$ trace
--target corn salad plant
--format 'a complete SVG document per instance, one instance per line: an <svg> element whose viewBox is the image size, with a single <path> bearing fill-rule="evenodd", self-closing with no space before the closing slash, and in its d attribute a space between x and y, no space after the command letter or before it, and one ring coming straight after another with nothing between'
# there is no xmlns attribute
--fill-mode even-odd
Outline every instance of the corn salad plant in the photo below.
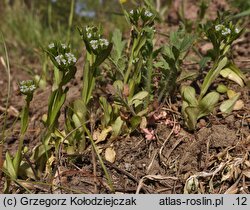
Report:
<svg viewBox="0 0 250 210"><path fill-rule="evenodd" d="M219 101L220 95L220 88L218 88L219 92L214 90L215 91L210 91L210 88L218 76L224 77L236 82L241 86L244 86L244 82L245 78L239 68L230 59L229 54L232 43L242 34L243 30L238 29L227 16L221 15L219 14L218 18L214 21L210 21L202 27L207 38L213 45L213 49L209 51L207 56L213 61L213 65L206 75L200 88L200 92L197 98L195 89L191 86L186 86L182 87L181 92L183 100L182 109L182 113L184 117L186 125L189 130L195 130L197 122L197 120L204 116L208 115L212 112ZM232 110L235 103L240 95L236 93L232 98L225 101L220 105L220 110L225 113L230 113Z"/></svg>
<svg viewBox="0 0 250 210"><path fill-rule="evenodd" d="M25 80L27 81L22 81L19 83L19 87L20 93L26 96L25 100L25 104L22 110L21 115L21 129L19 141L18 149L13 158L7 150L6 155L6 160L4 164L4 170L8 177L7 182L6 181L4 192L8 192L9 185L11 180L16 181L19 175L20 177L21 173L21 169L22 171L21 164L23 156L23 147L25 134L27 130L28 126L29 110L31 100L32 101L34 90L35 92L36 86L33 80Z"/></svg>

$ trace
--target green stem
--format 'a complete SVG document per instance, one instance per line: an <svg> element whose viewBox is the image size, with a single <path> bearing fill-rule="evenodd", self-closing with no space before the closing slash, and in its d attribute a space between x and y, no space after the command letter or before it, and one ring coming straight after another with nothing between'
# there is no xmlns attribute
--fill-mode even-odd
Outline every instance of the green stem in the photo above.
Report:
<svg viewBox="0 0 250 210"><path fill-rule="evenodd" d="M22 117L21 122L21 134L20 136L18 150L14 158L13 162L16 179L18 177L18 173L19 171L20 165L22 158L22 151L25 134L28 126L28 119L29 105L32 98L32 96L28 95L27 94L26 103L26 104L22 111L22 115L20 116Z"/></svg>
<svg viewBox="0 0 250 210"><path fill-rule="evenodd" d="M114 189L113 184L111 178L103 161L101 156L100 156L99 152L91 135L89 131L85 125L84 123L83 126L82 124L84 130L88 136L91 142L93 148L100 162L102 168L104 172L108 182L108 184L112 192L114 193Z"/></svg>
<svg viewBox="0 0 250 210"><path fill-rule="evenodd" d="M74 10L75 0L71 0L71 4L70 13L68 21L68 29L67 38L67 42L69 42L70 38L72 25L74 14Z"/></svg>
<svg viewBox="0 0 250 210"><path fill-rule="evenodd" d="M131 52L128 64L128 67L124 77L124 84L127 84L129 79L130 74L132 69L134 56L134 52L137 42L135 39L134 41Z"/></svg>
<svg viewBox="0 0 250 210"><path fill-rule="evenodd" d="M145 103L147 103L146 105L147 107L150 102L151 88L152 77L153 69L153 58L152 54L151 54L148 61L147 77L146 86L146 90L148 93L147 102Z"/></svg>

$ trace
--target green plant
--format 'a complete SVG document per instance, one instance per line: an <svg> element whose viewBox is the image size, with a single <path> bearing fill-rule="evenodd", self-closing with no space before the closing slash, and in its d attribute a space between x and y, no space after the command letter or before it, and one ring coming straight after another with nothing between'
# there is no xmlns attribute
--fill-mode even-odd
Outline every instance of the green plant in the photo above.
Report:
<svg viewBox="0 0 250 210"><path fill-rule="evenodd" d="M124 10L125 17L131 26L131 36L128 42L122 39L122 33L117 29L113 32L112 41L114 46L110 56L109 57L110 62L107 67L112 70L107 73L112 82L110 88L113 96L113 100L110 105L108 101L100 97L101 106L104 112L104 117L102 120L104 128L111 125L114 136L116 136L120 133L121 129L124 125L124 122L128 123L127 129L132 126L132 130L134 130L140 122L141 116L146 115L148 104L150 103L153 92L151 86L152 86L153 68L153 59L154 49L153 42L155 30L154 30L153 26L156 15L148 8L140 7L129 12ZM125 47L127 43L127 48Z"/></svg>
<svg viewBox="0 0 250 210"><path fill-rule="evenodd" d="M187 34L185 28L181 28L177 31L170 33L170 37L169 44L165 46L161 49L161 53L162 57L155 63L154 67L159 68L161 71L159 84L158 97L158 102L165 101L167 97L172 95L178 83L189 77L193 75L193 73L184 72L181 67L182 63L186 56L189 49L192 45L195 39L195 35Z"/></svg>
<svg viewBox="0 0 250 210"><path fill-rule="evenodd" d="M33 94L36 88L34 81L30 80L26 80L28 81L21 81L19 84L21 93L26 96L26 103L22 110L21 115L21 130L19 142L18 149L16 153L13 158L11 156L7 150L6 155L6 160L4 165L4 169L10 178L12 180L16 180L20 174L20 167L23 155L22 153L23 151L23 145L25 134L27 130L28 126L28 121L29 109L30 103L33 97ZM7 183L6 189L8 192L8 185Z"/></svg>
<svg viewBox="0 0 250 210"><path fill-rule="evenodd" d="M181 93L183 98L182 111L186 125L189 130L195 130L197 121L200 118L209 114L213 111L219 100L220 93L211 90L208 94L209 89L216 79L220 75L231 80L236 82L243 87L245 78L241 71L236 66L228 57L232 43L240 36L244 29L240 30L227 18L229 16L222 15L222 17L219 13L219 17L214 21L209 21L207 24L203 25L204 32L209 40L213 45L213 49L210 50L207 55L210 60L214 61L213 66L206 75L204 79L200 88L200 92L198 98L196 96L196 90L190 86L186 86L182 87ZM239 96L237 93L233 99L229 99L225 101L221 104L220 109L222 112L229 113Z"/></svg>

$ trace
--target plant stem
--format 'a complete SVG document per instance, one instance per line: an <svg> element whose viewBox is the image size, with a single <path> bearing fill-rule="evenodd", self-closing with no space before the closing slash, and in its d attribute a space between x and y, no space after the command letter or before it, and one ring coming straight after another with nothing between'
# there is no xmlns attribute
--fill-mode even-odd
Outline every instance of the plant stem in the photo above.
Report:
<svg viewBox="0 0 250 210"><path fill-rule="evenodd" d="M100 162L102 168L104 172L108 182L108 184L112 192L114 193L114 189L113 184L111 178L103 161L101 156L100 156L99 152L91 135L89 131L85 125L84 123L83 126L82 124L84 130L88 136L91 142L93 148Z"/></svg>
<svg viewBox="0 0 250 210"><path fill-rule="evenodd" d="M134 41L131 52L130 58L128 63L128 67L124 77L124 84L127 84L128 82L128 81L132 68L133 65L131 64L133 64L134 54L135 47L137 42L135 41Z"/></svg>
<svg viewBox="0 0 250 210"><path fill-rule="evenodd" d="M70 38L72 25L74 14L74 10L75 0L71 0L71 4L70 13L68 21L68 25L67 38L67 42L69 42Z"/></svg>
<svg viewBox="0 0 250 210"><path fill-rule="evenodd" d="M151 88L152 77L153 67L153 58L152 54L151 54L148 61L147 77L146 86L146 90L148 93L147 99L146 104L147 102L146 106L148 106L150 102Z"/></svg>

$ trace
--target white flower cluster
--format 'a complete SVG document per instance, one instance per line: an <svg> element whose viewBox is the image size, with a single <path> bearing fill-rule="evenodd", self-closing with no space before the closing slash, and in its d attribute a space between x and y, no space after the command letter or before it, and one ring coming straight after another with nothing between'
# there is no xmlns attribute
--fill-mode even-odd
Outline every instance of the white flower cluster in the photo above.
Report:
<svg viewBox="0 0 250 210"><path fill-rule="evenodd" d="M219 32L220 31L222 32L220 33L224 36L229 35L227 34L231 34L231 29L228 28L221 24L219 24L215 26L215 30ZM235 33L237 33L237 34L241 31L237 28L235 28Z"/></svg>
<svg viewBox="0 0 250 210"><path fill-rule="evenodd" d="M222 29L221 33L224 37L225 36L231 33L231 30L230 29L225 27L226 28Z"/></svg>
<svg viewBox="0 0 250 210"><path fill-rule="evenodd" d="M63 54L65 55L61 54L55 57L56 62L60 65L68 65L66 64L70 65L75 63L76 61L76 60L75 56L71 53L67 53Z"/></svg>
<svg viewBox="0 0 250 210"><path fill-rule="evenodd" d="M215 26L215 30L217 31L221 31L224 27L223 25L219 24Z"/></svg>
<svg viewBox="0 0 250 210"><path fill-rule="evenodd" d="M90 44L93 50L97 50L99 48L103 49L104 48L108 47L109 43L107 39L101 38L98 40L92 40L91 39Z"/></svg>
<svg viewBox="0 0 250 210"><path fill-rule="evenodd" d="M54 43L50 43L48 46L49 49L51 49L55 47L55 44ZM68 48L67 47L67 45L62 43L61 42L61 47L64 49Z"/></svg>
<svg viewBox="0 0 250 210"><path fill-rule="evenodd" d="M20 92L24 94L28 94L33 93L36 88L35 84L34 84L33 80L27 80L25 81L21 81L20 84Z"/></svg>
<svg viewBox="0 0 250 210"><path fill-rule="evenodd" d="M100 39L101 35L96 32L93 32L94 27L90 27L88 26L85 28L87 37L89 39L97 37L99 37Z"/></svg>
<svg viewBox="0 0 250 210"><path fill-rule="evenodd" d="M64 44L61 44L61 46L64 50L65 49L68 47Z"/></svg>
<svg viewBox="0 0 250 210"><path fill-rule="evenodd" d="M153 13L149 12L151 11L145 10L144 15L147 17L152 17L153 15ZM133 9L129 12L130 15L134 15L135 12L138 13L140 13L138 9L135 11Z"/></svg>
<svg viewBox="0 0 250 210"><path fill-rule="evenodd" d="M152 17L153 15L150 11L146 10L144 13L145 16L148 17Z"/></svg>

